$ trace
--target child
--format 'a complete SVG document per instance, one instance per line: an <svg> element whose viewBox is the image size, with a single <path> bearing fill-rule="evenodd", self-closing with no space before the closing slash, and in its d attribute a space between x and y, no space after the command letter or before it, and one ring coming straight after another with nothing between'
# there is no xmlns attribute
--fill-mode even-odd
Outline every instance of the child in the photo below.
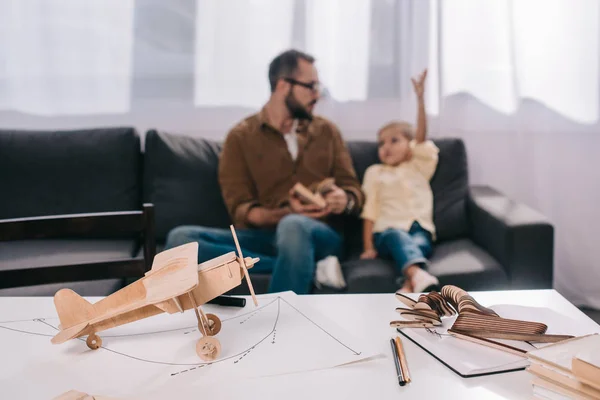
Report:
<svg viewBox="0 0 600 400"><path fill-rule="evenodd" d="M364 221L364 232L363 236L364 250L360 258L369 259L379 256L393 259L398 269L405 279L400 291L409 293L434 291L439 283L437 279L426 271L427 257L432 253L432 242L435 237L435 227L433 223L433 197L429 182L436 169L438 160L438 149L432 141L426 139L426 116L424 102L424 86L427 70L424 70L418 80L412 79L418 102L418 118L415 136L410 124L402 122L390 122L378 131L379 158L382 164L371 165L366 171L363 183L363 190L366 196L366 201L361 216Z"/></svg>

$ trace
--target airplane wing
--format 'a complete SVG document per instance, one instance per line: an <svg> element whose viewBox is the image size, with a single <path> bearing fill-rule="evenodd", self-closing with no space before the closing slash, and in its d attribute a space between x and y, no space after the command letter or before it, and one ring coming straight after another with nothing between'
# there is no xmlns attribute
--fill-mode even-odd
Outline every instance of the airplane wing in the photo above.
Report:
<svg viewBox="0 0 600 400"><path fill-rule="evenodd" d="M146 296L145 303L150 304L154 304L160 302L179 296L188 292L195 288L198 284L197 259L195 256L193 259L187 258L177 258L171 261L169 265L143 278L143 283L146 290Z"/></svg>
<svg viewBox="0 0 600 400"><path fill-rule="evenodd" d="M237 256L236 256L235 252L230 252L212 259L198 265L197 268L198 271L206 271L222 265L232 261L236 260Z"/></svg>
<svg viewBox="0 0 600 400"><path fill-rule="evenodd" d="M151 271L147 275L124 288L110 295L93 305L93 316L88 314L87 318L80 319L73 327L68 327L65 331L70 330L85 323L91 326L104 321L149 305L153 305L182 295L194 289L198 284L197 259L197 243L192 243L196 246L185 246L179 251L171 252L172 258L163 257L157 269ZM66 332L64 335L69 336Z"/></svg>
<svg viewBox="0 0 600 400"><path fill-rule="evenodd" d="M161 269L167 266L172 259L177 258L193 258L195 263L197 263L198 249L198 242L191 242L176 247L165 250L155 255L152 266L151 271L147 272L146 275L152 274Z"/></svg>
<svg viewBox="0 0 600 400"><path fill-rule="evenodd" d="M95 324L109 318L135 310L145 306L157 304L171 299L187 293L194 289L198 284L197 262L195 257L193 260L186 258L177 258L172 260L169 264L131 284L131 285L142 284L145 290L145 297L135 301L127 303L125 302L122 307L115 308L90 321L90 324Z"/></svg>
<svg viewBox="0 0 600 400"><path fill-rule="evenodd" d="M94 396L81 392L74 390L70 390L70 391L63 393L57 397L56 397L51 400L119 400L115 398L110 398L103 396L94 395Z"/></svg>

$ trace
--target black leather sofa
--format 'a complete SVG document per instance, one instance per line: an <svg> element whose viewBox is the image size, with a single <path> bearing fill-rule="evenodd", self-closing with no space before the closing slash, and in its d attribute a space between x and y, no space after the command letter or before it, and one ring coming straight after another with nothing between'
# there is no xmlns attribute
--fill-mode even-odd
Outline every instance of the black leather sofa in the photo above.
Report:
<svg viewBox="0 0 600 400"><path fill-rule="evenodd" d="M80 131L48 132L0 131L0 186L4 189L0 199L0 219L59 214L139 210L144 202L154 204L157 251L161 250L169 230L180 225L199 225L227 228L230 222L218 187L217 172L220 142L148 130L142 150L139 136L133 128L111 128ZM552 288L554 228L543 215L506 197L491 187L469 185L466 148L460 139L445 138L434 140L440 149L439 165L431 183L434 195L434 216L438 237L431 260L431 272L440 278L441 284L453 284L469 290ZM0 270L25 263L42 268L47 257L69 263L82 258L143 257L139 244L134 240L64 238L60 240L40 241L0 242ZM345 254L342 265L348 286L345 293L392 292L397 289L395 271L389 260L358 260L361 249L361 222L356 218L346 218L345 223ZM0 295L53 295L59 287L70 287L84 295L107 295L137 277L2 289ZM376 142L348 141L348 146L358 175L361 180L367 167L377 161ZM266 292L270 274L251 274L256 292ZM314 288L315 293L336 292L327 288ZM246 293L246 286L242 285L231 293Z"/></svg>

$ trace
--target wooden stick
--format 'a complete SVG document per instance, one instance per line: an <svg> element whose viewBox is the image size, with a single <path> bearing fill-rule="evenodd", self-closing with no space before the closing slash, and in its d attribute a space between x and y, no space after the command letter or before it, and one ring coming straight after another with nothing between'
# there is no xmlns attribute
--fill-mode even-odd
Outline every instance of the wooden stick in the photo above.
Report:
<svg viewBox="0 0 600 400"><path fill-rule="evenodd" d="M463 332L480 337L491 338L495 338L530 341L539 338L545 340L551 339L543 336L547 329L547 325L536 322L509 319L481 314L475 314L466 310L462 310L459 314L452 326L451 329L456 331ZM516 337L515 334L524 335ZM509 333L511 337L506 336Z"/></svg>
<svg viewBox="0 0 600 400"><path fill-rule="evenodd" d="M502 332L482 330L471 330L467 331L459 331L463 333L467 332L471 335L474 335L481 338L489 338L511 340L524 341L538 343L554 343L573 338L573 336L567 335L539 334L531 334L515 332Z"/></svg>
<svg viewBox="0 0 600 400"><path fill-rule="evenodd" d="M433 328L434 326L433 324L427 321L404 321L396 320L390 322L390 327L403 328Z"/></svg>
<svg viewBox="0 0 600 400"><path fill-rule="evenodd" d="M400 361L400 366L402 370L402 373L406 382L410 384L411 380L408 368L406 357L404 352L402 343L399 337L397 335L395 339L395 344L399 355Z"/></svg>
<svg viewBox="0 0 600 400"><path fill-rule="evenodd" d="M201 335L207 336L208 332L204 327L204 323L199 313L198 306L196 302L192 292L189 292L188 294L196 315L198 321L198 325L199 331L203 334Z"/></svg>
<svg viewBox="0 0 600 400"><path fill-rule="evenodd" d="M417 301L401 293L397 292L396 291L395 296L396 298L407 306L411 309L417 304Z"/></svg>
<svg viewBox="0 0 600 400"><path fill-rule="evenodd" d="M489 347L519 356L527 359L526 355L527 351L511 346L498 342L475 336L470 335L463 332L459 332L451 330L446 331L455 337L468 341Z"/></svg>
<svg viewBox="0 0 600 400"><path fill-rule="evenodd" d="M181 313L185 312L184 311L183 307L182 307L181 303L177 297L174 297L173 300L176 306Z"/></svg>
<svg viewBox="0 0 600 400"><path fill-rule="evenodd" d="M233 225L230 225L230 227L235 243L240 258L240 262L242 263L243 269L255 306L258 306L258 302L255 295L252 283L250 279L249 275L241 249L236 235L235 230Z"/></svg>
<svg viewBox="0 0 600 400"><path fill-rule="evenodd" d="M200 314L201 315L204 322L206 323L208 320L206 316L200 306L199 308L198 306L198 310Z"/></svg>

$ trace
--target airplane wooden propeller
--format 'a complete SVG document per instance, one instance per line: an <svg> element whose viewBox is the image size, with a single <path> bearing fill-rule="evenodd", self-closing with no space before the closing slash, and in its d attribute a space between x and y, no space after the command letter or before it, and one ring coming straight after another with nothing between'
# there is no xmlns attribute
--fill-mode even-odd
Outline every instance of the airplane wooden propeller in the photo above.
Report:
<svg viewBox="0 0 600 400"><path fill-rule="evenodd" d="M244 258L232 225L231 230L238 254L231 252L198 265L198 243L192 242L161 252L154 257L152 268L142 278L119 290L94 304L87 301L70 289L61 289L54 295L54 302L60 321L59 332L50 340L54 345L87 335L86 343L90 349L98 349L102 344L98 332L159 314L165 312L171 314L193 309L197 319L199 332L203 335L196 344L196 351L199 357L206 361L213 361L219 356L221 347L219 340L213 336L221 330L221 321L215 314L204 314L200 306L239 285L245 276L255 307L258 305L248 271L260 259L256 258Z"/></svg>

